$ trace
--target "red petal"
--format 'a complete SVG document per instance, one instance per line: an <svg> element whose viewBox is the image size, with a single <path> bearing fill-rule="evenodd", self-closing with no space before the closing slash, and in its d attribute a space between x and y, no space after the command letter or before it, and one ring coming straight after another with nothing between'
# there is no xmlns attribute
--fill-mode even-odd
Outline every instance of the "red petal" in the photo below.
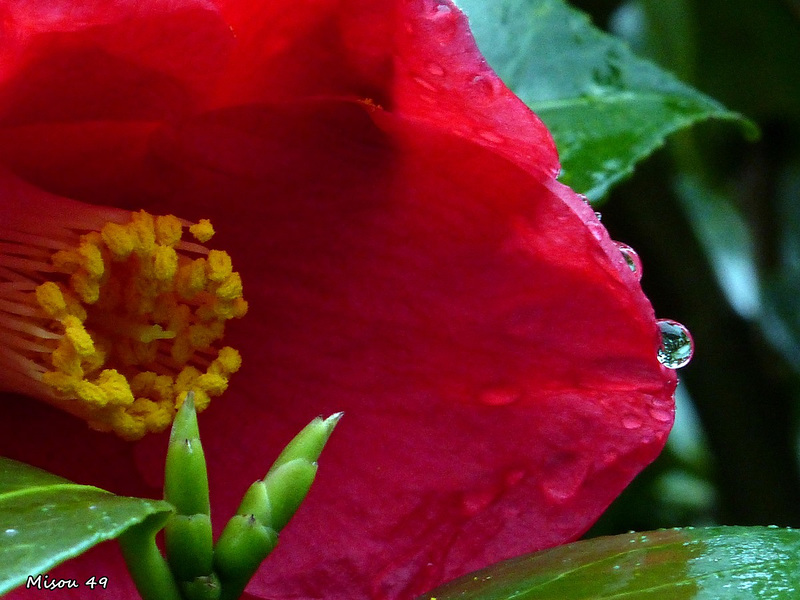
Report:
<svg viewBox="0 0 800 600"><path fill-rule="evenodd" d="M506 557L570 540L584 532L636 473L658 454L669 430L675 377L657 362L658 335L651 307L615 246L582 200L550 177L557 165L551 141L540 122L487 71L454 7L446 2L344 2L336 13L325 2L262 3L261 14L247 13L252 3L221 8L240 38L222 83L209 98L217 110L177 121L148 138L136 167L145 177L108 181L93 189L91 172L62 172L65 150L43 162L33 153L13 166L49 189L76 189L85 200L97 200L121 180L131 181L143 207L193 218L211 216L219 233L215 242L229 251L242 274L252 311L227 339L243 352L245 364L227 392L201 418L219 527L249 483L263 473L285 443L314 415L346 412L322 458L318 483L249 591L262 598L409 598L447 579ZM80 448L105 456L130 446L85 434L81 426L43 409L11 404L2 421L0 452L58 469L63 475L116 490L160 485L165 439L148 439L135 447L144 481L137 481L128 463L77 457ZM273 73L285 77L290 103L267 85ZM33 415L59 429L43 440ZM248 66L260 66L251 85L243 78ZM254 97L260 104L233 106ZM287 49L301 49L302 62Z"/></svg>

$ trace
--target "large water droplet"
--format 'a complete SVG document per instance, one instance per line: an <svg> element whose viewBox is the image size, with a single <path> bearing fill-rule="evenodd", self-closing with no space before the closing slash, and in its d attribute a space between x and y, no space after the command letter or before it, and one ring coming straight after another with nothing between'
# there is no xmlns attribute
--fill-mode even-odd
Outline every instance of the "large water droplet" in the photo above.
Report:
<svg viewBox="0 0 800 600"><path fill-rule="evenodd" d="M678 369L688 364L692 357L694 346L692 337L688 329L684 326L676 321L665 319L660 319L657 322L661 335L661 345L658 350L657 356L660 363L666 367L672 369Z"/></svg>
<svg viewBox="0 0 800 600"><path fill-rule="evenodd" d="M18 530L12 528L8 528L4 532L6 536L12 537L18 534Z"/></svg>
<svg viewBox="0 0 800 600"><path fill-rule="evenodd" d="M626 244L619 242L615 242L615 244L619 250L631 271L633 272L637 280L641 280L642 276L642 265L641 260L637 252L631 247Z"/></svg>

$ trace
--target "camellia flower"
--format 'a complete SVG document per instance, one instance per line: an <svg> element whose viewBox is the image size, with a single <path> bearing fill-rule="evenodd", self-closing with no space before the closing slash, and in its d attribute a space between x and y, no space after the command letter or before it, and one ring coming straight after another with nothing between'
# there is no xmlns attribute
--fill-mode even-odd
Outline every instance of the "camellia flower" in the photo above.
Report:
<svg viewBox="0 0 800 600"><path fill-rule="evenodd" d="M500 82L478 53L465 18L449 0L271 0L132 0L31 2L12 0L0 8L5 29L0 49L0 352L0 454L119 493L159 497L166 437L161 433L182 390L179 378L220 377L206 380L210 404L200 418L218 527L293 434L317 414L347 413L327 448L312 492L247 592L254 598L409 599L443 582L506 557L567 542L582 534L625 486L661 450L672 422L675 375L657 361L660 335L653 311L627 261L583 199L555 180L559 165L552 139L541 122ZM109 577L106 598L130 598L134 593L116 549L106 544L52 572L52 577ZM113 234L152 219L153 252L115 256ZM193 267L204 274L205 305L176 290ZM218 233L206 246L174 233L208 218ZM92 288L111 282L123 291L122 304L92 299ZM167 280L151 300L132 300L125 287ZM201 324L244 315L243 290L248 314L202 337ZM93 597L91 589L63 591L63 597ZM11 598L33 597L41 592L19 590ZM57 288L64 303L47 304Z"/></svg>

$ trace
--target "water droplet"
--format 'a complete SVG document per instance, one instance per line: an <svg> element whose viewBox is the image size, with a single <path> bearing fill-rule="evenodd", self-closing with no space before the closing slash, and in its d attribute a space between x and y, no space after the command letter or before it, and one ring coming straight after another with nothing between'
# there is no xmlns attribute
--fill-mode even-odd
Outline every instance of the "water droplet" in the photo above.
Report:
<svg viewBox="0 0 800 600"><path fill-rule="evenodd" d="M465 492L461 504L462 511L465 516L473 517L489 507L496 498L496 493L492 490L485 489Z"/></svg>
<svg viewBox="0 0 800 600"><path fill-rule="evenodd" d="M505 485L509 488L511 488L515 486L522 481L525 475L525 470L521 469L512 469L505 474L504 481Z"/></svg>
<svg viewBox="0 0 800 600"><path fill-rule="evenodd" d="M675 321L666 319L660 319L657 322L661 335L661 345L657 354L659 362L666 367L672 369L678 369L688 364L692 357L694 346L692 337L688 329L683 325Z"/></svg>
<svg viewBox="0 0 800 600"><path fill-rule="evenodd" d="M508 388L493 388L483 392L479 398L481 403L491 406L502 406L511 404L517 402L520 398L520 393L515 390Z"/></svg>
<svg viewBox="0 0 800 600"><path fill-rule="evenodd" d="M494 144L500 144L504 142L504 138L497 134L491 131L485 130L480 133L480 136L487 141Z"/></svg>
<svg viewBox="0 0 800 600"><path fill-rule="evenodd" d="M598 221L601 221L602 219L602 215L599 211L595 211L595 215Z"/></svg>
<svg viewBox="0 0 800 600"><path fill-rule="evenodd" d="M450 16L452 12L451 8L445 3L438 1L430 2L427 8L427 17L433 20L441 18Z"/></svg>
<svg viewBox="0 0 800 600"><path fill-rule="evenodd" d="M427 70L431 75L438 76L442 76L446 73L443 67L436 63L432 62L427 65Z"/></svg>
<svg viewBox="0 0 800 600"><path fill-rule="evenodd" d="M541 484L542 490L553 500L560 503L574 497L583 484L588 472L588 464L580 461L577 457L564 456L560 459L556 459L547 469L549 476Z"/></svg>
<svg viewBox="0 0 800 600"><path fill-rule="evenodd" d="M637 280L641 280L642 276L642 265L641 260L637 252L631 247L626 244L619 242L615 242L615 244L619 250L631 271L633 272Z"/></svg>
<svg viewBox="0 0 800 600"><path fill-rule="evenodd" d="M672 420L673 416L670 411L664 410L657 408L651 408L649 411L650 415L656 420L662 422L668 422Z"/></svg>
<svg viewBox="0 0 800 600"><path fill-rule="evenodd" d="M422 87L430 91L435 91L436 88L430 83L424 79L420 77L414 77L413 80Z"/></svg>
<svg viewBox="0 0 800 600"><path fill-rule="evenodd" d="M88 508L88 510L96 510L98 507L95 505L90 505Z"/></svg>
<svg viewBox="0 0 800 600"><path fill-rule="evenodd" d="M5 535L12 537L18 534L18 530L11 528L9 528L5 530Z"/></svg>
<svg viewBox="0 0 800 600"><path fill-rule="evenodd" d="M630 430L636 429L641 427L642 423L641 419L634 415L628 414L623 417L622 422L623 427Z"/></svg>
<svg viewBox="0 0 800 600"><path fill-rule="evenodd" d="M492 76L477 75L472 79L471 84L487 97L492 98L500 93L500 85L501 85L498 79Z"/></svg>

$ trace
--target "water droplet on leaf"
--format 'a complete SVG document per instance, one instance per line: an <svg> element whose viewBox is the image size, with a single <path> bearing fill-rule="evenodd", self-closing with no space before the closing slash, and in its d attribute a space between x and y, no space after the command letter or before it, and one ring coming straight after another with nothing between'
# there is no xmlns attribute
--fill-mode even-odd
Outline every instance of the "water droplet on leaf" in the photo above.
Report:
<svg viewBox="0 0 800 600"><path fill-rule="evenodd" d="M632 271L638 280L641 280L642 276L642 265L641 260L637 252L631 247L626 244L619 242L615 242L615 244L619 250L631 271Z"/></svg>
<svg viewBox="0 0 800 600"><path fill-rule="evenodd" d="M5 530L5 535L12 537L18 534L18 530L11 528L9 528Z"/></svg>
<svg viewBox="0 0 800 600"><path fill-rule="evenodd" d="M691 334L685 326L675 321L666 319L660 319L657 322L661 335L661 344L658 350L657 356L660 363L666 367L672 369L678 369L688 364L692 357L694 346Z"/></svg>

